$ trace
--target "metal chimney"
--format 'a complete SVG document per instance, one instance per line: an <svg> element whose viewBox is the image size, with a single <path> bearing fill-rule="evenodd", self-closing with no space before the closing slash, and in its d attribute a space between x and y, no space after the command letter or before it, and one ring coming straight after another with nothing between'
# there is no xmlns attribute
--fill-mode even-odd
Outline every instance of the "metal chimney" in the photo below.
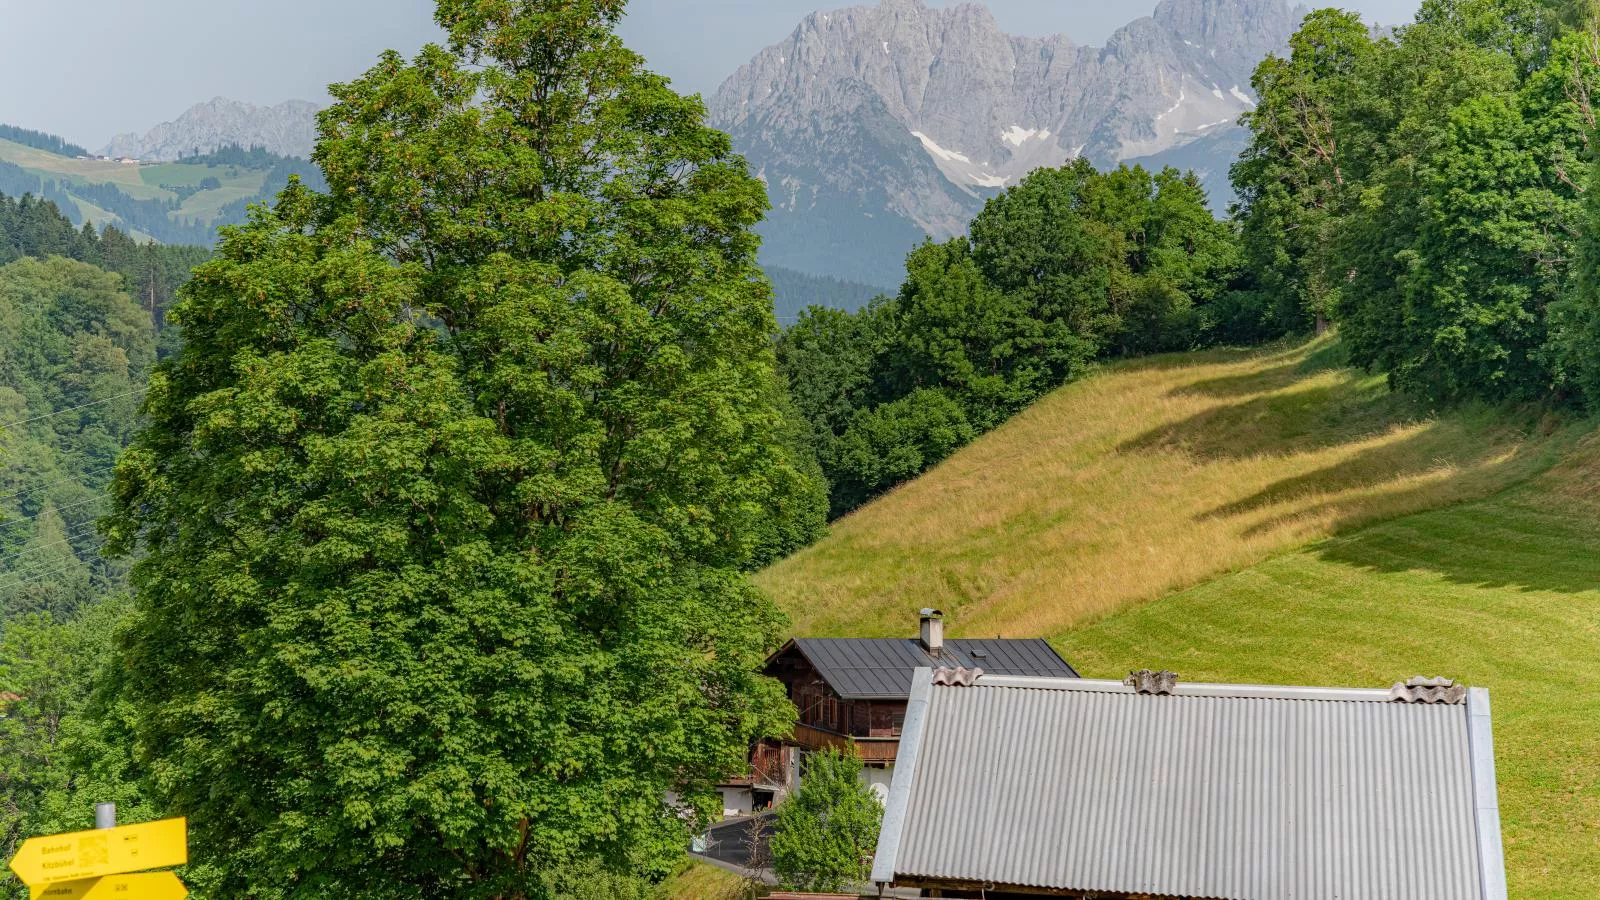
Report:
<svg viewBox="0 0 1600 900"><path fill-rule="evenodd" d="M925 608L920 611L920 640L925 649L931 654L938 655L942 652L944 642L943 637L943 631L942 612L935 609Z"/></svg>

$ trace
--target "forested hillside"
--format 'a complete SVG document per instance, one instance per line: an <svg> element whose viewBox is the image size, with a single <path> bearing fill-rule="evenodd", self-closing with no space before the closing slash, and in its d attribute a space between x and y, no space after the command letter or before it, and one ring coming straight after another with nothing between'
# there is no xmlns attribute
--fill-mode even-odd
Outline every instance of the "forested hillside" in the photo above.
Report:
<svg viewBox="0 0 1600 900"><path fill-rule="evenodd" d="M90 155L87 150L56 136L41 132L0 123L0 139L61 156L81 157Z"/></svg>
<svg viewBox="0 0 1600 900"><path fill-rule="evenodd" d="M0 855L9 855L21 837L83 824L94 797L116 798L137 816L138 799L118 771L128 760L126 745L105 745L103 728L77 715L89 704L91 687L109 657L111 634L126 605L128 562L105 559L96 521L110 510L108 489L116 461L136 432L148 377L160 353L176 349L177 330L159 327L189 269L209 255L205 249L140 245L116 229L76 228L48 201L0 196L0 691L21 696L0 715Z"/></svg>

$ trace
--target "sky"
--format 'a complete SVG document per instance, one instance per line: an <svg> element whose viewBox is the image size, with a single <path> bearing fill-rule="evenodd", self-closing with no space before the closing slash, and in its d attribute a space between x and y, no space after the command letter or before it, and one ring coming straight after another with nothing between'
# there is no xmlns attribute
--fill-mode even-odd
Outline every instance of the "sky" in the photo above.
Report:
<svg viewBox="0 0 1600 900"><path fill-rule="evenodd" d="M51 132L95 150L119 132L143 132L216 95L264 105L290 99L326 100L325 85L358 77L385 48L409 54L439 35L431 20L433 0L0 0L5 46L0 52L0 122ZM854 5L863 0L633 0L622 32L626 40L683 91L709 93L755 53L787 36L803 16L818 9ZM1066 33L1079 44L1099 44L1119 26L1154 9L1156 0L986 0L1002 26L1012 33L1035 35ZM1339 4L1384 25L1407 20L1420 0L1345 0ZM950 6L958 0L928 0L931 5Z"/></svg>

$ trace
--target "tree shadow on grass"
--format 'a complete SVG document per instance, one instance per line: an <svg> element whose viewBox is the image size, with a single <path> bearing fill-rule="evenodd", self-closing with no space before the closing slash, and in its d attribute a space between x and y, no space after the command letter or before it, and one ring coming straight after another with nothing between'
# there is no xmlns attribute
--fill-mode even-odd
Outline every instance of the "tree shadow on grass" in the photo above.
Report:
<svg viewBox="0 0 1600 900"><path fill-rule="evenodd" d="M1250 458L1266 454L1281 455L1309 452L1371 440L1392 431L1396 427L1422 421L1422 410L1412 400L1390 392L1382 381L1353 374L1311 387L1300 384L1319 375L1297 375L1279 387L1244 400L1207 409L1179 422L1164 425L1123 443L1118 449L1123 453L1156 450L1179 450L1206 461Z"/></svg>
<svg viewBox="0 0 1600 900"><path fill-rule="evenodd" d="M1346 366L1346 354L1341 344L1329 339L1320 339L1309 346L1303 345L1261 357L1262 361L1275 363L1264 370L1216 378L1174 388L1172 396L1195 395L1224 399L1255 396L1282 391L1319 374Z"/></svg>
<svg viewBox="0 0 1600 900"><path fill-rule="evenodd" d="M1527 443L1519 432L1507 428L1494 435L1466 435L1461 428L1432 423L1417 426L1405 436L1384 441L1380 435L1372 446L1334 465L1279 481L1251 495L1202 514L1201 519L1231 518L1312 495L1323 494L1338 495L1379 488L1384 485L1434 473L1447 472L1446 481L1472 476L1489 477L1490 470L1517 471L1530 469L1526 455L1541 452ZM1365 493L1298 508L1284 515L1255 525L1245 533L1252 535L1264 533L1310 513L1344 510L1357 514L1373 505ZM1446 486L1437 482L1417 487L1416 494L1439 494Z"/></svg>
<svg viewBox="0 0 1600 900"><path fill-rule="evenodd" d="M1322 560L1379 574L1422 572L1436 574L1453 584L1482 589L1553 592L1571 594L1600 591L1600 555L1591 551L1600 541L1600 521L1591 510L1564 510L1557 499L1537 490L1517 490L1506 496L1427 512L1366 528L1346 537L1331 539L1311 549Z"/></svg>
<svg viewBox="0 0 1600 900"><path fill-rule="evenodd" d="M1178 370L1191 370L1204 365L1221 366L1253 362L1272 364L1298 364L1322 351L1308 348L1308 343L1283 341L1263 346L1247 347L1224 346L1195 351L1166 353L1119 360L1107 363L1106 368L1122 373L1155 372ZM1310 343L1331 342L1326 338Z"/></svg>

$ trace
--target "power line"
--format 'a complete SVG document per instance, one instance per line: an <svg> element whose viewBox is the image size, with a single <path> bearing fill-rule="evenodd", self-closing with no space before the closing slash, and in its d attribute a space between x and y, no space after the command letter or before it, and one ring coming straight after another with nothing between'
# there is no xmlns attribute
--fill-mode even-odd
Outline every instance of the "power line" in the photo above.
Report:
<svg viewBox="0 0 1600 900"><path fill-rule="evenodd" d="M0 590L16 588L41 581L43 579L70 571L80 565L86 568L90 568L90 575L94 574L89 564L74 556L73 561L64 563L52 569L47 570L33 569L9 573L5 573L5 577L10 580L0 579Z"/></svg>
<svg viewBox="0 0 1600 900"><path fill-rule="evenodd" d="M56 507L57 513L79 507L106 499L104 495L91 498L91 499L60 507ZM43 515L43 512L32 516L24 517L1 523L0 524L0 529L11 527L20 524L33 521Z"/></svg>
<svg viewBox="0 0 1600 900"><path fill-rule="evenodd" d="M5 563L40 550L63 544L69 544L75 538L90 534L96 531L92 523L89 526L67 534L63 539L29 548L14 554L0 558L0 563Z"/></svg>
<svg viewBox="0 0 1600 900"><path fill-rule="evenodd" d="M79 476L69 476L45 484L19 491L10 495L0 496L0 503L9 500L65 483L76 483L81 479L90 477L112 471L116 468L115 464L86 472Z"/></svg>
<svg viewBox="0 0 1600 900"><path fill-rule="evenodd" d="M141 388L123 394L42 415L29 419L0 426L0 430L8 430L14 427L33 423L68 413L85 409L144 393L148 388Z"/></svg>

